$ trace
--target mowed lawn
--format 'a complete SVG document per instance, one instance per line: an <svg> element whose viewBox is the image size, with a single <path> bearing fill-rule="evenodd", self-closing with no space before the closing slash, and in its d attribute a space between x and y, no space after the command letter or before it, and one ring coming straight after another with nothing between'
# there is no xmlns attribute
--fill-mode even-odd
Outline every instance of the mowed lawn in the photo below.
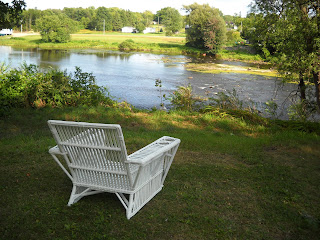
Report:
<svg viewBox="0 0 320 240"><path fill-rule="evenodd" d="M152 113L119 109L81 107L62 109L21 109L8 111L0 120L0 205L0 239L246 239L320 239L320 221L320 149L319 124L311 124L312 128L303 128L303 124L276 123L258 118L239 118L224 112L199 113L177 112L166 113L157 111ZM129 154L164 135L180 138L181 144L162 191L157 195L131 219L127 220L123 206L114 194L106 193L85 197L71 207L66 206L73 185L47 152L55 143L46 123L47 119L54 119L121 124Z"/></svg>
<svg viewBox="0 0 320 240"><path fill-rule="evenodd" d="M131 39L138 43L168 43L181 44L185 44L185 37L169 37L165 36L162 34L148 34L120 33L116 34L112 33L100 34L81 34L77 33L79 34L72 34L72 40L97 40L109 42L113 43L114 42L121 42L127 39Z"/></svg>
<svg viewBox="0 0 320 240"><path fill-rule="evenodd" d="M139 51L168 52L179 54L192 51L197 52L198 50L186 47L185 44L185 37L167 37L162 34L132 34L124 33L88 34L80 33L71 35L71 41L66 43L46 43L41 40L40 34L20 34L16 33L12 38L8 37L4 37L0 38L0 45L3 45L19 47L37 47L45 49L57 49L84 48L102 49L119 50L119 45L124 41L128 39L133 40L136 45L136 50Z"/></svg>

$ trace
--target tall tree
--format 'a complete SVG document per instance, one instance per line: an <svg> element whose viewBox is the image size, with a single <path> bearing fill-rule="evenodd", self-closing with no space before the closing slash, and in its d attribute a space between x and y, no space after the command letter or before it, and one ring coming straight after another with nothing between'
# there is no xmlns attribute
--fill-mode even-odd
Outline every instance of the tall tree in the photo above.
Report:
<svg viewBox="0 0 320 240"><path fill-rule="evenodd" d="M11 6L9 3L5 3L1 1L0 2L0 28L11 28L15 27L19 25L21 21L21 14L25 7L26 6L25 1L21 0L14 0L11 2Z"/></svg>
<svg viewBox="0 0 320 240"><path fill-rule="evenodd" d="M215 54L221 47L225 41L226 37L226 28L225 23L223 19L220 14L219 10L211 7L207 4L200 5L196 3L190 5L184 6L185 11L188 13L187 22L190 27L191 28L187 31L187 35L186 39L187 45L198 48L207 50L207 52Z"/></svg>
<svg viewBox="0 0 320 240"><path fill-rule="evenodd" d="M263 15L263 19L261 22L266 30L263 33L260 40L266 51L278 57L278 69L287 76L292 76L292 74L299 76L299 83L302 100L305 98L304 85L305 87L305 81L309 81L313 83L315 87L315 96L319 112L320 110L320 0L255 0L255 5L253 5L253 10Z"/></svg>
<svg viewBox="0 0 320 240"><path fill-rule="evenodd" d="M164 26L165 26L166 34L167 35L172 35L180 30L182 26L182 17L179 12L179 11L175 9L170 7L168 7L161 9L159 12L159 16L161 16L161 21Z"/></svg>
<svg viewBox="0 0 320 240"><path fill-rule="evenodd" d="M143 12L142 15L144 19L144 23L146 27L149 27L151 24L154 18L154 15L151 11L147 10Z"/></svg>
<svg viewBox="0 0 320 240"><path fill-rule="evenodd" d="M113 14L113 22L112 20L113 26L113 30L115 31L117 31L122 30L120 29L124 26L123 23L122 19L118 10L116 10Z"/></svg>
<svg viewBox="0 0 320 240"><path fill-rule="evenodd" d="M58 14L53 14L55 15L46 15L38 19L37 19L36 23L37 27L40 31L41 36L44 41L47 42L56 42L61 43L70 41L71 36L69 35L77 30L77 22L67 17L66 15L62 14L56 15Z"/></svg>
<svg viewBox="0 0 320 240"><path fill-rule="evenodd" d="M31 31L32 30L36 31L35 25L36 23L36 19L38 19L41 15L41 10L33 9L29 9L24 11L23 12L21 16L21 17L23 21L23 25L25 30L27 31Z"/></svg>

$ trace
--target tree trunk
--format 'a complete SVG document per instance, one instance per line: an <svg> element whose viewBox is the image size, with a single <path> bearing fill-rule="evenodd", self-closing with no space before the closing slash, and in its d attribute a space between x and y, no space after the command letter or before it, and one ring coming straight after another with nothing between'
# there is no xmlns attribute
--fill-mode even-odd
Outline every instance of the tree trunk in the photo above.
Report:
<svg viewBox="0 0 320 240"><path fill-rule="evenodd" d="M300 73L299 77L300 81L298 86L299 86L300 93L300 97L301 101L307 100L306 99L306 89L303 77L304 76Z"/></svg>
<svg viewBox="0 0 320 240"><path fill-rule="evenodd" d="M318 72L314 72L313 74L313 78L315 86L315 90L316 100L318 108L319 113L320 111L320 71Z"/></svg>

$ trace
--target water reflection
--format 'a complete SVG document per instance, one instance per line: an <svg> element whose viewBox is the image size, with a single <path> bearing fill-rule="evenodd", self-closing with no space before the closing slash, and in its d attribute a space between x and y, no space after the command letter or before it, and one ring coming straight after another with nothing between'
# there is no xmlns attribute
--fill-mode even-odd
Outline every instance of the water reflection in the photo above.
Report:
<svg viewBox="0 0 320 240"><path fill-rule="evenodd" d="M73 72L76 65L84 71L93 73L96 78L99 85L107 86L111 94L120 101L125 100L138 107L145 108L149 108L160 105L159 91L155 86L155 79L162 79L162 92L168 96L179 86L191 85L196 93L203 96L214 97L219 92L236 90L241 99L251 100L255 102L265 102L275 97L279 105L283 102L290 92L296 89L296 85L290 84L286 84L281 91L278 91L279 81L277 78L270 78L262 76L243 74L230 73L210 74L192 72L185 69L186 62L211 62L227 64L235 64L245 66L251 66L247 64L239 62L228 62L209 58L197 59L181 55L161 55L146 53L120 52L114 51L92 50L53 50L31 49L21 49L4 46L0 46L0 62L5 62L12 67L19 67L22 62L39 65L42 68L54 67Z"/></svg>

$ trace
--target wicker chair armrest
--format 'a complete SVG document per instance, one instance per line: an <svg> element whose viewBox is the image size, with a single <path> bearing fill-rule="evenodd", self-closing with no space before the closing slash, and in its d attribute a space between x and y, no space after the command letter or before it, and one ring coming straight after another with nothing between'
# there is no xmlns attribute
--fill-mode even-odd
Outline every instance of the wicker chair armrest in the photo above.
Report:
<svg viewBox="0 0 320 240"><path fill-rule="evenodd" d="M141 149L128 156L127 160L129 160L127 162L131 164L138 164L143 166L148 164L154 160L158 159L162 155L171 155L166 153L167 152L180 143L180 139L169 137L166 136L161 138Z"/></svg>

